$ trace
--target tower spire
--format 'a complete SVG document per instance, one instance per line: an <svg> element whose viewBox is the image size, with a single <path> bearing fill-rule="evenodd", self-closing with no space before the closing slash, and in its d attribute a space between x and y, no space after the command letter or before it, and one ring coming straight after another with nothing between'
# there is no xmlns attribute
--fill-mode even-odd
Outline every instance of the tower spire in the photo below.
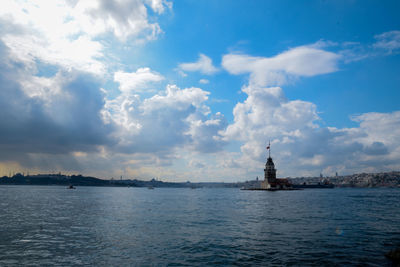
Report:
<svg viewBox="0 0 400 267"><path fill-rule="evenodd" d="M270 157L270 139L268 145L266 148L268 150L269 154L269 159Z"/></svg>

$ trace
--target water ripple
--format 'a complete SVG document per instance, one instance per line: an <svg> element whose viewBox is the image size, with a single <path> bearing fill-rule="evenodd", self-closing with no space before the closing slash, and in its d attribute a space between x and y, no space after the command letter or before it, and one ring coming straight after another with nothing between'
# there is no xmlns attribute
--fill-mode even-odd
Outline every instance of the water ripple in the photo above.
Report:
<svg viewBox="0 0 400 267"><path fill-rule="evenodd" d="M400 244L400 213L394 211L400 210L400 191L395 189L348 189L265 192L241 191L234 189L165 189L80 187L75 190L67 190L63 187L49 186L0 186L1 223L0 234L0 266L86 265L105 266L133 265L144 266L207 266L211 265L226 266L336 266L347 265L380 266L388 264L383 254Z"/></svg>

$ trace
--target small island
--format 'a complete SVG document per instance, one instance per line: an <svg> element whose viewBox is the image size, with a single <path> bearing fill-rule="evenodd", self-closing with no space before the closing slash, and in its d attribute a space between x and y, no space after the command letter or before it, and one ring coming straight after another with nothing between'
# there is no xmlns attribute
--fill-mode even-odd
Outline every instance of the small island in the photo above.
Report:
<svg viewBox="0 0 400 267"><path fill-rule="evenodd" d="M265 190L269 191L284 190L294 190L298 189L293 187L291 182L287 179L280 178L276 178L276 172L275 165L272 158L271 157L271 149L270 141L268 145L266 148L268 151L268 157L265 165L264 174L264 181L263 181L255 186L251 187L245 187L241 189L246 190Z"/></svg>

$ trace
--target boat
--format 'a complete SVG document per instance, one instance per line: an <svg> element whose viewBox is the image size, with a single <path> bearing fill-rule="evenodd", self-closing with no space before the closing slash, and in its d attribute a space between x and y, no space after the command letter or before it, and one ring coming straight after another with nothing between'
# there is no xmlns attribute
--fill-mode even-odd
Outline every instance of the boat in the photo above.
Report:
<svg viewBox="0 0 400 267"><path fill-rule="evenodd" d="M148 189L154 189L154 187L152 186L148 186Z"/></svg>
<svg viewBox="0 0 400 267"><path fill-rule="evenodd" d="M69 189L77 189L72 185L70 185L66 188Z"/></svg>

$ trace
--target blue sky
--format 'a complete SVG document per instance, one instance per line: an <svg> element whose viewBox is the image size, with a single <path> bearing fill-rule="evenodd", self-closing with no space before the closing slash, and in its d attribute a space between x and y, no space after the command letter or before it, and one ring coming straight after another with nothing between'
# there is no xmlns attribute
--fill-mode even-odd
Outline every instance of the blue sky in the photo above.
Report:
<svg viewBox="0 0 400 267"><path fill-rule="evenodd" d="M128 0L110 1L7 1L1 2L0 21L0 79L1 83L0 102L4 111L0 116L0 173L5 174L16 171L81 173L106 178L123 176L127 178L149 179L154 177L172 181L238 181L262 177L266 154L265 146L269 139L280 178L323 174L388 171L399 169L400 151L399 71L400 67L400 20L397 15L400 9L399 1L199 1Z"/></svg>

